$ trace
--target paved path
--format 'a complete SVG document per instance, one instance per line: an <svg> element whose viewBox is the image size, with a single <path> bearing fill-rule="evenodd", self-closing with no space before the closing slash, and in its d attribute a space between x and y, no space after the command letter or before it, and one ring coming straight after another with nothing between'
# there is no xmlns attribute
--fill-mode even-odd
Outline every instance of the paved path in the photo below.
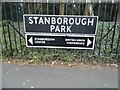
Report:
<svg viewBox="0 0 120 90"><path fill-rule="evenodd" d="M117 70L111 69L113 70L109 70L102 68L103 69L96 68L82 69L79 67L64 67L46 66L37 66L23 65L7 64L3 64L3 72L2 79L3 77L2 86L4 88L117 88L118 86L118 75Z"/></svg>

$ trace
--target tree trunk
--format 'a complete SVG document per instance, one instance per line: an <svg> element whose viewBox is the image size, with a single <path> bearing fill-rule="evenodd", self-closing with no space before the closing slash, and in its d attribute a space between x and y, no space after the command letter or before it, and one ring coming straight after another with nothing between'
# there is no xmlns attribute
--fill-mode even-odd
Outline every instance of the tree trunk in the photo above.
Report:
<svg viewBox="0 0 120 90"><path fill-rule="evenodd" d="M60 13L58 14L63 15L64 15L64 9L65 5L66 4L62 3L60 5Z"/></svg>
<svg viewBox="0 0 120 90"><path fill-rule="evenodd" d="M84 15L90 16L88 15L93 16L94 16L94 13L92 4L86 4L85 6Z"/></svg>
<svg viewBox="0 0 120 90"><path fill-rule="evenodd" d="M39 14L41 13L41 5L40 0L34 0L37 2L36 7L36 13Z"/></svg>

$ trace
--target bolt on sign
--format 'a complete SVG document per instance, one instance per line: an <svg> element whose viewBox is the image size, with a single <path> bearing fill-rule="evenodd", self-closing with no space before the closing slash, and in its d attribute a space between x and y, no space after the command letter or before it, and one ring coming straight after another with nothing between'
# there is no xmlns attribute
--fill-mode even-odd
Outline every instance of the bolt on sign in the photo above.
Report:
<svg viewBox="0 0 120 90"><path fill-rule="evenodd" d="M23 14L24 23L24 27L26 35L26 46L29 47L35 47L52 48L63 48L80 49L94 49L94 45L95 37L97 30L98 16L85 16L67 15L41 15L25 14L24 16Z"/></svg>

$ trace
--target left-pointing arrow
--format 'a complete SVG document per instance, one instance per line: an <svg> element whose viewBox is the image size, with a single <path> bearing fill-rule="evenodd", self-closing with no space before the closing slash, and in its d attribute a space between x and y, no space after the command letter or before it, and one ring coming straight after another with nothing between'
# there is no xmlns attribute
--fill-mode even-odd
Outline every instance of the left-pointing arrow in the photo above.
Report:
<svg viewBox="0 0 120 90"><path fill-rule="evenodd" d="M33 37L31 37L28 41L33 45Z"/></svg>

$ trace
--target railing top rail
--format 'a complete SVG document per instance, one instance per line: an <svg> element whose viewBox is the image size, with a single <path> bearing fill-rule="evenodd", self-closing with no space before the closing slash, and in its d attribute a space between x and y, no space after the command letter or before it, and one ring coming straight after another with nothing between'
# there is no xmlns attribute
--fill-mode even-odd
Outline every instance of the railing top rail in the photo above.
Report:
<svg viewBox="0 0 120 90"><path fill-rule="evenodd" d="M35 2L48 3L116 3L120 2L120 0L12 0L10 1L6 0L2 0L2 2Z"/></svg>

